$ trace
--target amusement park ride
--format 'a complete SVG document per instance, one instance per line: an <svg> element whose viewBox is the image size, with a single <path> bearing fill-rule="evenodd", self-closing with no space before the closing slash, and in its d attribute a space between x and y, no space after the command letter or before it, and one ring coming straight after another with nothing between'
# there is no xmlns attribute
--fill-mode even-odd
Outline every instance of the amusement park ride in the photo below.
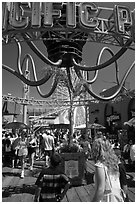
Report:
<svg viewBox="0 0 137 204"><path fill-rule="evenodd" d="M13 101L14 102L27 105L38 105L45 106L57 111L58 107L73 106L81 105L85 104L87 98L81 99L78 96L87 92L93 102L97 102L99 100L106 102L115 99L120 93L129 74L135 65L134 61L126 72L121 81L119 81L119 69L117 61L129 48L134 51L135 41L135 11L130 11L127 7L119 5L115 5L114 8L109 8L96 6L96 4L91 2L82 2L78 3L72 2L20 2L10 2L12 3L2 2L2 31L3 45L16 43L18 50L17 57L17 71L3 63L2 68L19 78L25 85L27 90L28 86L36 87L41 97L49 99L45 100L36 100L27 98L27 91L24 98L18 98L10 96L3 96L3 100ZM97 79L99 70L104 69L113 63L115 64L115 76L118 87L115 93L108 97L104 97L99 95L93 91L92 86ZM90 66L82 65L82 50L86 42L95 42L105 44L105 45L98 55L96 65ZM20 43L25 42L31 49L47 66L44 77L38 80L36 70L37 70L34 59L30 54L26 54L23 60L21 60L22 48ZM59 94L59 86L64 88L64 83L69 93L69 97L64 96L64 99L50 98L58 90ZM48 93L42 93L40 86L48 82L50 79L53 82ZM49 56L44 55L34 42L39 40L42 41ZM106 51L110 54L111 58L104 62L100 63L102 55ZM116 54L106 45L112 45L122 47ZM30 73L29 68L27 65L28 61L31 65L34 80L30 80ZM22 68L26 61L26 72L24 75ZM90 80L90 72L94 73L94 77ZM70 104L72 100L74 104Z"/></svg>

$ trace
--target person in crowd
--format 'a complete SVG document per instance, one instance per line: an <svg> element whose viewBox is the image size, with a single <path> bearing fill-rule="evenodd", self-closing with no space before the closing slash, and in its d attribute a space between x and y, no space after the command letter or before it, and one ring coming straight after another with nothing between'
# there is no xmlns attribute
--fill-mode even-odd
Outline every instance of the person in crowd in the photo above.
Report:
<svg viewBox="0 0 137 204"><path fill-rule="evenodd" d="M106 132L106 139L109 139L110 135L109 132Z"/></svg>
<svg viewBox="0 0 137 204"><path fill-rule="evenodd" d="M5 159L5 133L2 133L2 163L3 167L4 165L5 160L4 162Z"/></svg>
<svg viewBox="0 0 137 204"><path fill-rule="evenodd" d="M95 163L95 192L93 197L92 202L122 202L124 201L122 196L121 195L121 190L119 178L119 173L118 158L113 150L109 141L103 138L98 138L93 142L92 149L92 157ZM113 197L112 195L113 193Z"/></svg>
<svg viewBox="0 0 137 204"><path fill-rule="evenodd" d="M69 178L63 173L59 170L59 165L61 161L61 158L59 154L57 153L53 153L50 159L50 166L47 168L43 168L35 184L36 186L35 196L34 201L37 202L57 202L61 201L69 188L70 184Z"/></svg>
<svg viewBox="0 0 137 204"><path fill-rule="evenodd" d="M88 141L86 135L86 133L83 133L81 136L79 144L82 148L82 151L80 152L83 152L85 156L85 160L87 161L90 155L91 149L90 143ZM87 174L87 162L85 162L85 174Z"/></svg>
<svg viewBox="0 0 137 204"><path fill-rule="evenodd" d="M120 172L119 177L120 181L120 185L123 190L125 194L125 198L124 202L129 202L128 192L127 179L126 171L122 157L120 149L116 149L118 148L114 149L115 153L117 156L119 160L119 165L118 163L119 167L119 174Z"/></svg>
<svg viewBox="0 0 137 204"><path fill-rule="evenodd" d="M68 145L68 141L67 141L64 139L60 140L59 141L56 147L55 146L55 151L59 152L60 154L61 152L61 150L63 147Z"/></svg>
<svg viewBox="0 0 137 204"><path fill-rule="evenodd" d="M11 141L11 150L12 164L12 168L15 168L16 164L17 166L18 160L18 146L15 144L19 144L18 143L19 138L17 133L16 131L14 136L13 134L13 137Z"/></svg>
<svg viewBox="0 0 137 204"><path fill-rule="evenodd" d="M86 134L82 134L80 140L79 144L80 144L85 155L85 156L87 160L91 151L91 147L90 144L87 139Z"/></svg>
<svg viewBox="0 0 137 204"><path fill-rule="evenodd" d="M28 154L28 147L27 149L28 145L26 132L24 132L22 131L19 136L18 147L18 153L19 159L21 163L21 178L24 178L25 161Z"/></svg>
<svg viewBox="0 0 137 204"><path fill-rule="evenodd" d="M39 160L39 155L40 157L39 150L39 141L40 143L39 134L40 136L39 132L35 131L34 132L34 133L36 141L37 144L36 149L35 159L38 160Z"/></svg>
<svg viewBox="0 0 137 204"><path fill-rule="evenodd" d="M131 166L133 171L135 171L135 142L133 140L133 143L130 148L130 152Z"/></svg>
<svg viewBox="0 0 137 204"><path fill-rule="evenodd" d="M54 150L54 137L50 135L50 133L49 132L45 130L45 131L42 136L42 142L45 155L46 165L47 167L49 164L49 160L52 155L52 154Z"/></svg>
<svg viewBox="0 0 137 204"><path fill-rule="evenodd" d="M11 146L10 135L11 134L7 133L6 132L5 137L2 142L3 144L3 150L4 158L3 156L4 159L3 164L6 165L10 166L11 162Z"/></svg>
<svg viewBox="0 0 137 204"><path fill-rule="evenodd" d="M95 139L99 138L103 138L103 133L101 131L97 131L95 137Z"/></svg>
<svg viewBox="0 0 137 204"><path fill-rule="evenodd" d="M130 141L126 144L125 145L123 149L122 155L125 160L128 160L129 165L131 163L130 152L130 148L133 143L132 140L128 140Z"/></svg>
<svg viewBox="0 0 137 204"><path fill-rule="evenodd" d="M69 139L68 134L67 132L62 135L63 139L62 140L67 143L68 141L68 137Z"/></svg>
<svg viewBox="0 0 137 204"><path fill-rule="evenodd" d="M73 134L73 140L72 141L77 144L79 144L78 139L75 131Z"/></svg>
<svg viewBox="0 0 137 204"><path fill-rule="evenodd" d="M30 166L30 170L32 171L33 169L34 159L36 154L37 142L37 138L36 138L34 133L33 132L30 136L29 140L28 141L28 154Z"/></svg>
<svg viewBox="0 0 137 204"><path fill-rule="evenodd" d="M38 142L39 146L39 159L42 159L44 154L43 140L42 134L43 133L39 132L39 138Z"/></svg>

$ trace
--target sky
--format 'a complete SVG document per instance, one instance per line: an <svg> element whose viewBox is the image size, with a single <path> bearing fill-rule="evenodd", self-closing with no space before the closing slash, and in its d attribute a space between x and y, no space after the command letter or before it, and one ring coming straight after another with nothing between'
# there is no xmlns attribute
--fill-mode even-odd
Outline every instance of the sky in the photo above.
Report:
<svg viewBox="0 0 137 204"><path fill-rule="evenodd" d="M23 91L22 93L23 84L18 78L8 72L4 70L2 70L2 94L6 96L9 92L12 96L22 97ZM95 93L99 94L102 90L107 89L115 85L113 82L115 81L115 65L113 64L108 67L99 71L99 75L97 81L93 84L93 89ZM98 55L101 50L105 45L92 42L87 42L83 48L83 54L82 58L84 63L89 66L90 65L92 66L96 64L96 60ZM2 63L6 65L7 65L16 70L17 64L17 48L15 44L10 44L2 46ZM126 71L131 65L133 62L135 58L135 51L131 50L129 50L118 60L118 64L120 72L120 82ZM22 54L22 58L27 53L31 54L34 58L36 61L36 67L39 78L42 78L43 74L43 70L46 65L39 59L37 57L30 49L26 44L27 43L22 43L23 50ZM134 2L129 2L131 3L125 2L120 3L116 2L103 2L105 3L99 2L100 3L95 2L96 5L113 8L115 4L126 6L131 10L135 9L134 8ZM128 77L126 81L128 86L131 90L135 89L135 69L133 69ZM36 88L30 87L30 98L33 97L36 99L42 99L37 92ZM104 52L103 56L102 57L101 62L105 62L106 60L110 58L110 54L107 53L109 52ZM37 44L44 54L47 56L47 53L45 48L42 44L42 42L37 42ZM49 89L49 84L47 85L42 85L41 88L44 93L46 93ZM106 45L112 49L115 54L120 48L121 47L110 46L112 45Z"/></svg>

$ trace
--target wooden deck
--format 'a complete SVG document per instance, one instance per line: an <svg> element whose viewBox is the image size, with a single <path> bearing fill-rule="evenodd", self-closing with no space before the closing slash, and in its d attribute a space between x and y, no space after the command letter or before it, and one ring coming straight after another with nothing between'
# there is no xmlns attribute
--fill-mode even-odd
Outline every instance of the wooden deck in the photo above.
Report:
<svg viewBox="0 0 137 204"><path fill-rule="evenodd" d="M26 167L25 171L25 175L24 179L20 179L20 174L21 170L18 168L13 169L8 167L3 167L2 172L2 202L33 202L35 189L35 185L34 185L38 175L41 170L41 166L36 161L34 171L30 172ZM81 185L82 186L71 187L68 191L62 202L90 202L94 194L94 181L93 183L94 168L93 161L88 161L87 163L87 167L88 173L85 177L85 184ZM127 172L128 182L128 191L129 197L131 202L135 202L135 181L133 180L134 174L134 172Z"/></svg>

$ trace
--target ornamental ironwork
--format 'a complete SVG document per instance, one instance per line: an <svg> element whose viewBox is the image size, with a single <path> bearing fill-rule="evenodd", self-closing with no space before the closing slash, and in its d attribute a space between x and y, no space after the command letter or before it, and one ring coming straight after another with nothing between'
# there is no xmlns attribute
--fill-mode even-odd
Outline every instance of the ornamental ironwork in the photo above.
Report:
<svg viewBox="0 0 137 204"><path fill-rule="evenodd" d="M117 61L128 49L134 50L135 38L135 10L131 11L127 7L119 5L115 5L114 8L99 7L94 2L83 2L79 3L73 2L25 2L2 2L2 34L3 46L10 43L16 43L18 50L17 67L18 71L15 71L13 68L3 64L2 68L19 78L23 82L29 86L37 87L40 96L47 98L53 94L59 83L65 82L73 96L77 93L81 93L83 89L92 97L98 100L107 101L111 100L118 96L129 74L136 63L133 62L126 72L121 81L119 81L119 69ZM92 90L92 85L97 79L98 71L107 67L113 63L115 63L116 76L116 81L118 88L115 93L108 97L104 97L97 94ZM90 66L82 65L82 53L83 47L87 41L107 44L110 45L120 46L121 48L116 54L107 45L102 49L98 55L96 65ZM33 58L30 54L26 54L22 62L21 63L22 51L21 44L24 40L32 50L48 67L45 71L45 75L42 79L38 79L37 76L35 62ZM26 60L30 62L33 73L34 80L33 81L27 78L23 73L22 68ZM48 93L42 93L40 86L50 80L51 78L53 82ZM48 56L44 55L34 42L37 40L41 40L48 52ZM80 91L77 92L77 86L73 87L72 77L74 72L78 79ZM106 62L100 63L102 55L106 51L112 56ZM88 76L90 72L95 72L94 77L90 81ZM84 71L87 74L83 74Z"/></svg>

